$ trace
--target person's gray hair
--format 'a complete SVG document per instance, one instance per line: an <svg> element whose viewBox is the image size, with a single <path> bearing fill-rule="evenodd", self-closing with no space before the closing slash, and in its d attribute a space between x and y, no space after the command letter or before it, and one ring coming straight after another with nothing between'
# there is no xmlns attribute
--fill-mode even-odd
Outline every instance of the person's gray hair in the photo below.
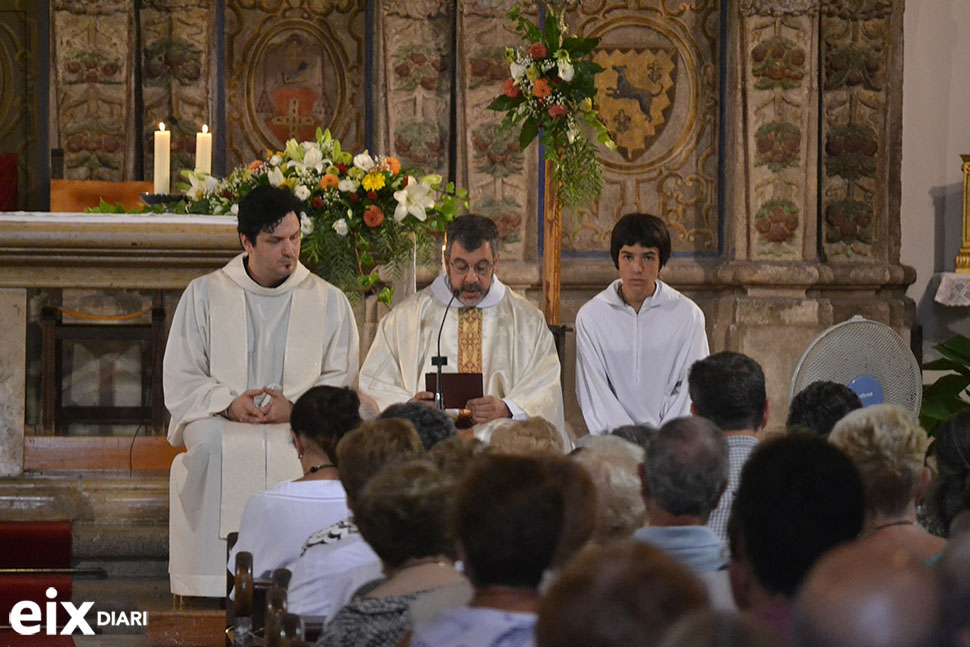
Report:
<svg viewBox="0 0 970 647"><path fill-rule="evenodd" d="M646 515L637 467L643 462L644 449L618 436L605 435L590 437L579 450L569 457L586 469L592 478L597 491L598 509L597 526L592 539L601 545L615 539L628 537L645 522Z"/></svg>
<svg viewBox="0 0 970 647"><path fill-rule="evenodd" d="M651 496L661 508L674 515L689 515L706 519L716 504L722 490L727 482L729 466L727 442L721 430L710 420L697 416L673 419L664 424L648 442L644 463L644 474Z"/></svg>

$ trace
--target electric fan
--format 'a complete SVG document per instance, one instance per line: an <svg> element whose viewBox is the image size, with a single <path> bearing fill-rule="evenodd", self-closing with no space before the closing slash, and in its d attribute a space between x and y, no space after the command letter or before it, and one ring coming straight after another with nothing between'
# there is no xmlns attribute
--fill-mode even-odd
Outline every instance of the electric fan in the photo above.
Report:
<svg viewBox="0 0 970 647"><path fill-rule="evenodd" d="M858 394L864 406L883 403L900 405L918 416L922 399L922 374L918 362L905 341L890 327L857 315L824 331L808 346L795 369L790 386L789 399L813 382L823 380L845 384Z"/></svg>

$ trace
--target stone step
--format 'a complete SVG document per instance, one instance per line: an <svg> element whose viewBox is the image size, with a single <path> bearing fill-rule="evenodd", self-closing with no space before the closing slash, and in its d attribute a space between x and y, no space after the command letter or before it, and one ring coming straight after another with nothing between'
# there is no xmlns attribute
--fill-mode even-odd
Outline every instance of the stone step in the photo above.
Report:
<svg viewBox="0 0 970 647"><path fill-rule="evenodd" d="M74 522L89 522L101 524L133 524L144 523L166 525L168 518L168 473L60 472L29 472L18 478L0 479L0 518L10 521L64 519Z"/></svg>
<svg viewBox="0 0 970 647"><path fill-rule="evenodd" d="M86 522L73 524L72 533L72 556L74 561L83 563L100 562L123 563L127 561L168 561L168 526L156 523L122 524L113 524Z"/></svg>

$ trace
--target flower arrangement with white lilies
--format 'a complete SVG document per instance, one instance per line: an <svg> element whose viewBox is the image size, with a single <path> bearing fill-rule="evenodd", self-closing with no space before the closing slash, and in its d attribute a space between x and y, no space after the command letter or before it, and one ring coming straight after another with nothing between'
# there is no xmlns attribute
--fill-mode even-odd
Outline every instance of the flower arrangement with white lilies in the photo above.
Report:
<svg viewBox="0 0 970 647"><path fill-rule="evenodd" d="M510 77L505 80L502 94L489 104L489 109L505 113L502 125L507 128L519 127L519 148L523 151L538 135L545 148L545 159L552 163L553 180L557 187L557 196L563 206L574 209L588 207L601 194L602 172L595 147L587 133L592 130L597 142L611 149L617 148L593 104L596 94L594 76L604 69L598 64L587 59L600 39L594 38L567 37L562 16L563 6L549 12L542 30L522 14L516 5L507 16L516 23L516 30L529 45L524 48L506 48L506 56L510 69ZM576 2L552 3L547 4L570 5Z"/></svg>
<svg viewBox="0 0 970 647"><path fill-rule="evenodd" d="M302 235L301 260L309 268L353 297L379 290L378 300L389 304L392 294L390 288L379 286L378 265L388 265L398 270L410 261L416 248L420 262L434 261L440 251L440 235L462 207L468 208L466 190L443 184L440 175L421 175L412 170L403 169L396 157L372 156L366 151L357 155L346 152L331 134L318 129L315 141L298 142L292 139L286 142L285 149L232 171L225 179L219 180L206 174L182 171L189 183L185 188L185 213L237 213L239 203L254 187L267 184L291 190L307 206L300 215ZM172 205L164 205L165 210L172 211Z"/></svg>

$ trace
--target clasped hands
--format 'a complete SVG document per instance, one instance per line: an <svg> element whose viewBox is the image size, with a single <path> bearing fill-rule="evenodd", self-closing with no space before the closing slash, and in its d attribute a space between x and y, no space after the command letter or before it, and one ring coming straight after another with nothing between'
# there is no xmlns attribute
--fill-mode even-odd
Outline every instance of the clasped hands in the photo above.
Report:
<svg viewBox="0 0 970 647"><path fill-rule="evenodd" d="M493 396L485 396L472 399L467 401L466 406L470 413L474 422L478 424L501 418L510 418L512 414L504 401ZM434 393L429 391L423 391L416 394L411 401L420 402L429 406L434 406Z"/></svg>
<svg viewBox="0 0 970 647"><path fill-rule="evenodd" d="M281 391L265 387L260 389L250 389L237 396L222 414L231 421L255 424L268 424L289 422L292 405ZM270 401L261 407L256 404L256 399L264 394L270 396Z"/></svg>

